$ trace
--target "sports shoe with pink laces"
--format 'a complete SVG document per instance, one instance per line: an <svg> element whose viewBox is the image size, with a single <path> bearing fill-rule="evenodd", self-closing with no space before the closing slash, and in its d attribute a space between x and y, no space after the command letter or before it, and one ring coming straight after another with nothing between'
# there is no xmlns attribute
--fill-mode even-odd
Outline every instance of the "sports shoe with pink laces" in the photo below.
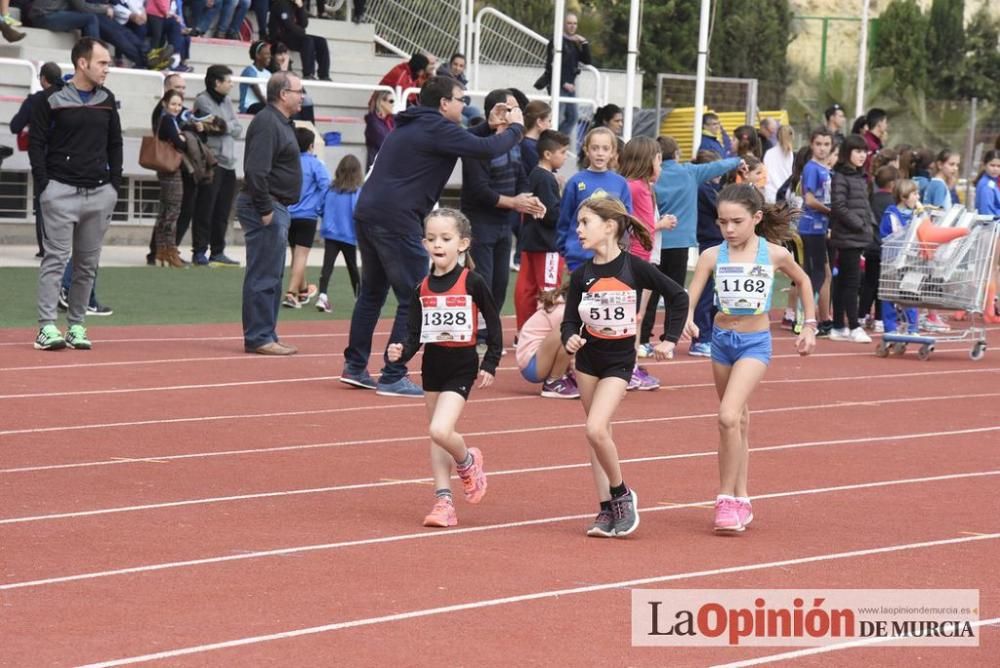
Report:
<svg viewBox="0 0 1000 668"><path fill-rule="evenodd" d="M464 469L459 467L457 471L462 482L464 494L466 501L473 504L479 503L485 495L487 490L487 480L484 468L484 461L482 453L477 447L467 448L473 460L471 465Z"/></svg>
<svg viewBox="0 0 1000 668"><path fill-rule="evenodd" d="M732 498L717 498L715 505L715 512L714 527L715 531L726 532L740 532L744 531L744 527L740 520L739 512L739 502Z"/></svg>
<svg viewBox="0 0 1000 668"><path fill-rule="evenodd" d="M737 512L739 519L741 525L745 528L753 521L753 514L751 502L737 499L738 508Z"/></svg>
<svg viewBox="0 0 1000 668"><path fill-rule="evenodd" d="M449 496L438 497L438 498L430 513L424 519L423 526L428 527L436 527L445 528L457 525L457 517L453 502Z"/></svg>

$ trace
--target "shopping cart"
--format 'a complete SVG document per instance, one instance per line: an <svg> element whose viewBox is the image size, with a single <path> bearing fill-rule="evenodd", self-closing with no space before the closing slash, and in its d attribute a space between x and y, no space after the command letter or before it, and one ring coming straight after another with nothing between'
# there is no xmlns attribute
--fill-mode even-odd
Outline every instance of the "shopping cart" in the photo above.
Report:
<svg viewBox="0 0 1000 668"><path fill-rule="evenodd" d="M919 345L917 356L921 360L927 360L938 343L967 341L972 343L969 356L973 361L984 357L987 345L983 316L986 299L994 265L1000 223L991 216L981 216L957 206L937 217L936 223L952 227L964 227L970 232L965 236L943 244L924 243L917 239L916 227L923 221L914 220L909 227L883 240L879 298L893 303L898 307L911 307L965 311L970 326L949 333L928 335L917 333L917 323L906 323L905 316L898 318L904 330L884 335L876 350L876 356L886 357L890 354L903 355L908 344Z"/></svg>

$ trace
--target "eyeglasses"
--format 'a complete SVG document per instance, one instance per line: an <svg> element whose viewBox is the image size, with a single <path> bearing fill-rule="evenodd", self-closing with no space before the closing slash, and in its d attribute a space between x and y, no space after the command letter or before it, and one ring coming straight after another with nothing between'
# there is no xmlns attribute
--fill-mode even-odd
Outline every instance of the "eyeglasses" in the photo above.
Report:
<svg viewBox="0 0 1000 668"><path fill-rule="evenodd" d="M465 104L464 97L457 97L451 96L453 97L448 97L447 99Z"/></svg>
<svg viewBox="0 0 1000 668"><path fill-rule="evenodd" d="M300 94L300 95L304 93L304 89L300 88L301 89L292 89L288 88L290 89L284 89L284 91L293 93Z"/></svg>

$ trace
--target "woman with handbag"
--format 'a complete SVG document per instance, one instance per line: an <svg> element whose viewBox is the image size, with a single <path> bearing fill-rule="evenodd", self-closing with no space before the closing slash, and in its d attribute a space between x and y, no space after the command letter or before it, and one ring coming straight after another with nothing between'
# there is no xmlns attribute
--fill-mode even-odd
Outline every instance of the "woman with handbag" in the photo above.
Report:
<svg viewBox="0 0 1000 668"><path fill-rule="evenodd" d="M161 266L168 266L181 269L187 265L180 257L176 243L176 227L180 212L183 196L183 186L181 174L181 159L186 143L184 135L180 132L179 117L183 109L183 97L177 90L171 90L166 92L161 101L163 112L154 128L154 141L148 143L157 147L156 169L160 187L159 211L154 230L154 241L156 248L155 260Z"/></svg>

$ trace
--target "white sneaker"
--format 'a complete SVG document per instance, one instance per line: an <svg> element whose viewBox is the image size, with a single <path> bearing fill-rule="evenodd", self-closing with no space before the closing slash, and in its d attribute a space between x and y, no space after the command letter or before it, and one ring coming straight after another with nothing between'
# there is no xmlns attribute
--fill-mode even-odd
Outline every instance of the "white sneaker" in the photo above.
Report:
<svg viewBox="0 0 1000 668"><path fill-rule="evenodd" d="M865 332L863 328L859 326L849 332L847 339L851 342L865 344L873 342L869 335Z"/></svg>
<svg viewBox="0 0 1000 668"><path fill-rule="evenodd" d="M884 324L882 320L875 320L873 324L873 331L876 333L884 333Z"/></svg>
<svg viewBox="0 0 1000 668"><path fill-rule="evenodd" d="M331 308L328 297L325 293L320 293L317 298L316 305L317 310L321 312L330 313L332 309Z"/></svg>
<svg viewBox="0 0 1000 668"><path fill-rule="evenodd" d="M834 328L830 330L829 335L829 339L833 341L850 341L850 330L845 327L843 328Z"/></svg>

